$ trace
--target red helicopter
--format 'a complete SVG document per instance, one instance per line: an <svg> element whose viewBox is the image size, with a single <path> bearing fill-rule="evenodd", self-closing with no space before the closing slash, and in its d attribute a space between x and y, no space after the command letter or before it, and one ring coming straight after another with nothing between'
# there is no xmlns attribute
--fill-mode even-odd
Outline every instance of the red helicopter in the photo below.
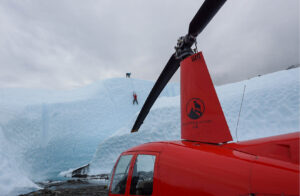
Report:
<svg viewBox="0 0 300 196"><path fill-rule="evenodd" d="M114 166L109 188L109 195L151 195L155 196L172 195L188 196L193 195L237 195L241 196L278 195L299 195L299 132L241 142L230 142L232 138L203 56L201 52L197 53L191 49L197 37L227 0L206 0L200 8L190 24L188 34L177 41L176 51L171 57L158 79L145 102L133 127L131 132L137 132L158 96L175 72L180 66L181 72L181 141L168 141L148 143L134 147L122 153Z"/></svg>

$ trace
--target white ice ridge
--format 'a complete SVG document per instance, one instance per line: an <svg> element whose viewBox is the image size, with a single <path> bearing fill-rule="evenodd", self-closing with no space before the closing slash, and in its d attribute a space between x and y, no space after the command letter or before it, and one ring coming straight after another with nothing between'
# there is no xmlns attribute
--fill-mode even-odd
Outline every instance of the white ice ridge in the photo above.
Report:
<svg viewBox="0 0 300 196"><path fill-rule="evenodd" d="M221 86L216 88L218 95L234 140L245 140L299 131L300 85L299 68L296 69L286 70L270 74L231 84ZM180 140L180 97L176 96L169 98L161 97L156 103L138 132L130 134L131 127L134 122L134 118L128 121L127 124L111 137L100 143L97 151L92 160L91 159L89 174L109 173L120 153L131 147L144 143L153 141L172 140ZM246 86L245 94L238 127L238 134L235 133L243 92L244 86Z"/></svg>
<svg viewBox="0 0 300 196"><path fill-rule="evenodd" d="M23 188L31 188L36 186L31 181L50 180L56 180L58 174L71 168L76 168L90 163L90 174L109 173L115 161L121 152L132 146L151 141L180 139L180 131L179 84L169 84L152 109L138 133L128 134L142 105L154 83L149 81L120 78L116 78L98 82L82 88L69 91L56 91L32 89L0 89L0 190L10 195ZM227 120L233 136L236 140L235 131L244 85L246 85L245 97L239 123L238 136L239 140L243 140L291 132L299 131L299 99L300 85L299 68L277 72L237 83L217 87L217 91ZM132 105L132 95L133 91L137 92L139 105Z"/></svg>
<svg viewBox="0 0 300 196"><path fill-rule="evenodd" d="M153 86L154 82L134 79L119 78L115 78L98 82L88 86L78 89L66 91L61 91L37 89L0 89L0 125L1 129L0 146L0 195L2 196L4 189L7 193L23 185L26 187L31 183L30 179L34 181L51 180L57 180L59 172L88 163L92 158L96 150L99 143L113 134L131 119L134 118L135 114L139 111L146 97ZM170 84L163 92L162 96L171 97L179 94L179 84ZM133 91L137 92L139 105L132 105Z"/></svg>

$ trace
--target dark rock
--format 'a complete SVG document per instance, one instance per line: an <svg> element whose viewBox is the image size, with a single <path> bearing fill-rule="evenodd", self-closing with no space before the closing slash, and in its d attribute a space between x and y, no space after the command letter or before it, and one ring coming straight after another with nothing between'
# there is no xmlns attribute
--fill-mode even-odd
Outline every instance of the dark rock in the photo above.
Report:
<svg viewBox="0 0 300 196"><path fill-rule="evenodd" d="M107 196L108 194L107 185L100 184L94 183L89 183L88 181L82 180L68 180L68 181L57 183L50 183L44 187L48 187L47 188L26 194L20 195L21 196L97 196Z"/></svg>

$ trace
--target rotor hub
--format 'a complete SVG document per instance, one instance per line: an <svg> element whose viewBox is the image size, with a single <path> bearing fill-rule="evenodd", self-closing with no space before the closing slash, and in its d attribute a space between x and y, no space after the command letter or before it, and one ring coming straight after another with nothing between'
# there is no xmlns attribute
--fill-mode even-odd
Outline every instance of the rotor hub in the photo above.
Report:
<svg viewBox="0 0 300 196"><path fill-rule="evenodd" d="M194 52L192 48L191 49L192 45L196 42L196 37L195 37L191 35L187 34L186 36L181 36L177 41L177 46L175 46L175 51L176 49L175 56L178 60L179 59L183 60L185 58L193 54L194 54Z"/></svg>

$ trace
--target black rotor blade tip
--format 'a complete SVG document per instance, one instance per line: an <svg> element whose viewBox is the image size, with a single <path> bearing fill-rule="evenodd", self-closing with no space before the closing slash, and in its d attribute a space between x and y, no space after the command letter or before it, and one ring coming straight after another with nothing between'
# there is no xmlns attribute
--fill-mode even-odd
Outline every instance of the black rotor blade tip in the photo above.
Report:
<svg viewBox="0 0 300 196"><path fill-rule="evenodd" d="M205 1L200 8L190 23L189 28L189 32L187 33L193 36L193 37L197 37L202 31L223 5L226 1L227 0L205 0Z"/></svg>

